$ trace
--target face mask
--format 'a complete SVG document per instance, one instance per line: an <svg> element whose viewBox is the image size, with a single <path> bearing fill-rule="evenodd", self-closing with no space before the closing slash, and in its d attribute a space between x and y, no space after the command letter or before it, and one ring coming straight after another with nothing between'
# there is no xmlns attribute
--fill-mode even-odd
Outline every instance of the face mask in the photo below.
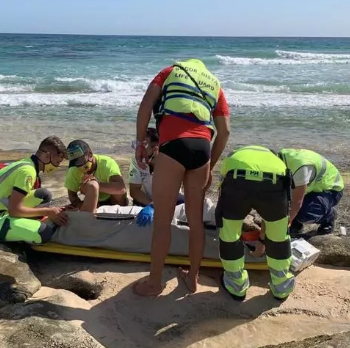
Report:
<svg viewBox="0 0 350 348"><path fill-rule="evenodd" d="M157 147L154 147L151 155L148 155L149 162L150 160L151 162L157 153Z"/></svg>
<svg viewBox="0 0 350 348"><path fill-rule="evenodd" d="M90 171L92 167L92 163L91 161L87 161L85 164L77 168L83 173L86 174L89 172L90 172Z"/></svg>
<svg viewBox="0 0 350 348"><path fill-rule="evenodd" d="M51 162L47 164L44 164L44 173L47 174L51 174L60 168L58 166L54 166Z"/></svg>

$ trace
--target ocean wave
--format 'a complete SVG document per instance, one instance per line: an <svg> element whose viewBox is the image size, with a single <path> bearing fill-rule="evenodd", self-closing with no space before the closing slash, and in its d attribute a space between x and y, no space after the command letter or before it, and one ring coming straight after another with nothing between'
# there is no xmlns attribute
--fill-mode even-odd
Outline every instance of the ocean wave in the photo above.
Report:
<svg viewBox="0 0 350 348"><path fill-rule="evenodd" d="M237 57L217 55L216 56L220 63L226 65L303 65L307 64L311 65L324 64L350 64L350 55L336 55L304 53L293 52L281 51L275 51L280 53L278 54L276 53L279 58L273 58L269 59L261 58Z"/></svg>
<svg viewBox="0 0 350 348"><path fill-rule="evenodd" d="M236 107L243 107L247 106L254 107L331 107L335 106L340 107L350 107L350 96L346 95L322 94L273 93L261 93L257 92L235 91L231 89L226 89L225 93L230 105Z"/></svg>
<svg viewBox="0 0 350 348"><path fill-rule="evenodd" d="M0 94L0 105L12 107L53 106L88 107L101 107L105 106L119 108L136 108L139 104L142 98L143 93L130 94L123 92L119 93L61 94L48 94L44 95L39 93L23 94ZM350 106L350 96L346 95L320 94L275 93L268 92L264 93L247 91L239 91L228 88L225 92L229 104L234 107L243 107L247 106L254 107L293 107L297 106L312 107Z"/></svg>
<svg viewBox="0 0 350 348"><path fill-rule="evenodd" d="M271 85L255 83L234 82L230 81L226 81L223 85L225 86L225 91L227 87L228 88L239 91L247 91L265 93L267 92L272 93L306 93L325 94L329 94L350 95L350 84L340 83L324 83L326 82L312 83L299 84L285 85L282 84L278 85Z"/></svg>
<svg viewBox="0 0 350 348"><path fill-rule="evenodd" d="M16 75L4 75L0 74L0 80L13 80L18 78L18 76Z"/></svg>
<svg viewBox="0 0 350 348"><path fill-rule="evenodd" d="M32 86L24 85L1 85L0 83L0 93L14 93L25 92L29 92L33 90L33 88Z"/></svg>
<svg viewBox="0 0 350 348"><path fill-rule="evenodd" d="M276 50L275 53L280 57L290 59L308 59L306 60L313 59L321 60L344 59L350 59L350 54L340 54L320 53L302 52L290 51Z"/></svg>
<svg viewBox="0 0 350 348"><path fill-rule="evenodd" d="M51 90L56 89L64 91L65 87L69 91L74 88L78 91L84 92L85 91L105 93L118 92L123 92L130 91L128 92L139 91L145 91L146 88L149 81L148 79L142 78L142 79L137 77L133 80L126 81L106 79L99 79L95 80L87 78L79 77L75 78L65 77L58 77L54 79L56 82L63 83L63 85L54 85L47 88Z"/></svg>
<svg viewBox="0 0 350 348"><path fill-rule="evenodd" d="M39 93L23 94L0 94L0 105L13 107L24 106L28 107L35 106L66 106L79 107L83 106L90 107L106 106L125 107L132 107L139 104L141 95L140 94L132 95L125 93L115 93L111 94L97 93L75 94L43 94Z"/></svg>

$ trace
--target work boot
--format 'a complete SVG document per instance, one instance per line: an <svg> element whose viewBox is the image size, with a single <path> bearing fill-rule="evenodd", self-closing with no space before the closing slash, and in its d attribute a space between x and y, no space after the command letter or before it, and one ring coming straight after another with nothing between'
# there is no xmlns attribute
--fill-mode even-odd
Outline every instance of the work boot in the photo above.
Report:
<svg viewBox="0 0 350 348"><path fill-rule="evenodd" d="M224 274L222 274L220 278L221 284L224 290L235 300L241 302L245 300L246 296L247 295L242 296L238 296L233 294L227 290L227 289L224 282Z"/></svg>
<svg viewBox="0 0 350 348"><path fill-rule="evenodd" d="M333 207L333 218L329 221L320 225L318 228L317 233L319 235L324 235L333 233L337 216L337 212Z"/></svg>
<svg viewBox="0 0 350 348"><path fill-rule="evenodd" d="M274 298L282 303L283 302L285 302L288 298L289 296L282 298L278 297L273 295Z"/></svg>
<svg viewBox="0 0 350 348"><path fill-rule="evenodd" d="M291 237L299 235L302 232L303 226L304 228L303 224L298 221L294 219L289 229L289 233Z"/></svg>

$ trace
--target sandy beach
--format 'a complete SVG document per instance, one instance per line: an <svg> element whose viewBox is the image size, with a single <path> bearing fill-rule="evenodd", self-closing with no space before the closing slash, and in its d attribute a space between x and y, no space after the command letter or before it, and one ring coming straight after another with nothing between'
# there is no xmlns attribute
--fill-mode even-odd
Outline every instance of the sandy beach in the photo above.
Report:
<svg viewBox="0 0 350 348"><path fill-rule="evenodd" d="M268 287L269 275L264 271L249 271L251 285L246 301L238 304L219 288L219 278L220 274L219 270L203 269L200 276L198 293L192 295L188 294L185 287L177 277L176 267L166 266L164 276L167 283L164 293L157 298L140 298L133 293L131 287L134 282L147 275L149 264L123 262L35 253L29 257L29 263L42 285L41 289L33 295L31 301L50 301L55 303L54 311L62 318L82 328L104 347L216 347L257 348L327 334L350 331L350 273L348 268L339 268L322 265L314 265L298 274L296 290L285 303L280 304L271 297ZM98 284L99 292L96 298L84 298L66 290L68 285L64 281L70 277L80 280L83 284L89 283ZM63 163L63 167L51 177L43 177L43 186L51 189L56 200L67 195L63 185L64 174L67 169L67 163ZM350 205L349 195L345 194L339 207L339 215L337 227L343 225L350 229L349 219ZM131 153L116 157L126 181ZM0 161L12 161L23 157L23 152L1 151ZM350 169L342 165L341 170L349 189L350 185ZM210 193L215 198L215 191Z"/></svg>

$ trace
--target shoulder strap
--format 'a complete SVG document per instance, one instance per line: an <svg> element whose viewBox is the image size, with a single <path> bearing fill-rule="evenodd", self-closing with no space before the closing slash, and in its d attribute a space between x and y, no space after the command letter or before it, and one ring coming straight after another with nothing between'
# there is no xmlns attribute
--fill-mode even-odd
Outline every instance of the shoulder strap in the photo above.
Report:
<svg viewBox="0 0 350 348"><path fill-rule="evenodd" d="M178 64L174 64L173 66L179 68L187 74L187 75L195 85L200 92L203 98L207 103L209 105L210 109L212 109L211 105L205 95L201 88L200 88L198 84L195 80L185 68Z"/></svg>

